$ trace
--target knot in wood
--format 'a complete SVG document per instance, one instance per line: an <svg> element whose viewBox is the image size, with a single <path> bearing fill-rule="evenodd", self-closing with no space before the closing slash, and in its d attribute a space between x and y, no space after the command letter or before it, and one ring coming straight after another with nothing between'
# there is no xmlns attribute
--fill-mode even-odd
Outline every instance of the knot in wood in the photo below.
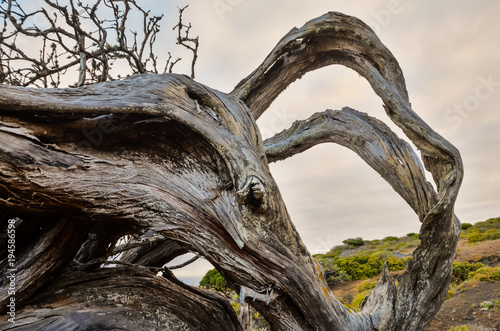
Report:
<svg viewBox="0 0 500 331"><path fill-rule="evenodd" d="M236 192L237 194L238 203L242 204L248 207L252 210L256 212L263 213L267 211L268 207L268 195L265 186L263 182L258 176L252 175L247 178L245 184L242 189Z"/></svg>

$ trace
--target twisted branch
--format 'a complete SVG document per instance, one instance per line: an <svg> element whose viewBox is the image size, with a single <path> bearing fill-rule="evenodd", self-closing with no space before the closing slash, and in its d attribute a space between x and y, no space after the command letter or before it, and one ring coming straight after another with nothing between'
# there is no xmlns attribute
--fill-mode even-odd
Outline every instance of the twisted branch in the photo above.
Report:
<svg viewBox="0 0 500 331"><path fill-rule="evenodd" d="M456 148L435 132L411 109L402 73L396 60L369 28L358 19L337 13L328 13L287 34L260 66L228 95L178 75L140 75L126 80L73 89L38 90L0 86L0 136L0 203L5 213L23 210L29 220L57 209L68 215L76 210L91 230L76 235L82 243L91 231L102 237L91 258L105 257L117 239L114 227L120 223L121 235L135 233L148 229L158 232L187 251L197 252L215 266L232 286L241 293L241 299L255 306L276 330L423 330L445 299L460 228L453 209L463 175L462 161ZM421 245L416 249L405 273L393 279L386 270L360 313L355 314L342 305L329 291L320 267L307 250L291 222L278 188L269 171L268 163L301 152L315 143L334 142L350 148L381 174L415 211L422 222L420 233ZM314 115L263 143L255 121L282 90L306 72L336 62L354 69L367 79L383 101L388 115L422 152L423 164L432 174L437 187L436 193L425 179L423 168L411 148L377 120L351 109ZM89 133L100 137L97 150L79 142ZM51 269L37 275L41 281L55 275ZM197 293L194 300L201 303L203 294ZM61 270L66 266L53 261Z"/></svg>

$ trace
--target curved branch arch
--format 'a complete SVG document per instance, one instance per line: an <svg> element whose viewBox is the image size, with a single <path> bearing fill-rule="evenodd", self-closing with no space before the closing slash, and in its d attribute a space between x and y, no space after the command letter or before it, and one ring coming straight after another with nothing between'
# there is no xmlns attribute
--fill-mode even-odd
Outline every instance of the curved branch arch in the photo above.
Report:
<svg viewBox="0 0 500 331"><path fill-rule="evenodd" d="M422 330L441 305L445 297L459 232L459 222L452 209L464 174L460 155L452 145L432 130L410 107L402 72L395 58L370 29L358 19L338 13L328 13L287 34L258 68L229 94L222 93L180 75L146 75L74 89L35 89L0 86L0 196L1 216L5 218L17 213L28 224L43 224L50 215L56 224L63 224L74 214L75 229L69 258L48 257L56 267L30 273L28 268L22 271L23 277L37 279L36 286L19 287L19 305L45 298L43 309L49 309L54 300L47 285L54 279L53 287L62 286L70 276L70 262L77 254L89 260L106 258L119 236L148 229L161 233L176 251L195 251L210 261L241 294L241 298L255 306L276 330ZM421 243L407 269L396 281L386 271L358 315L345 308L330 292L318 264L307 251L291 221L282 198L269 170L268 163L299 153L316 143L335 142L352 149L384 178L413 209L421 220ZM433 175L438 192L427 182L423 168L410 146L379 121L353 109L318 114L263 142L255 120L288 85L307 72L335 62L350 67L365 77L383 101L388 115L422 151L424 165ZM54 234L42 227L40 233L22 232L26 237L47 251L55 245ZM206 293L192 290L189 295L195 315L205 304L220 305ZM184 314L175 312L175 302L161 302L174 314L173 323L192 325L196 322ZM224 308L219 313L233 330L241 329L232 313ZM130 270L145 283L157 284L153 272ZM57 315L70 321L81 306L73 303ZM94 270L76 267L73 271L92 282ZM173 284L161 283L182 296L186 292ZM30 256L27 247L20 259L29 263ZM3 309L9 297L4 293L0 298ZM59 270L67 270L66 278L58 278ZM4 272L8 267L4 258L0 267ZM154 261L164 261L155 251ZM119 290L108 288L110 297ZM26 315L39 308L23 310ZM176 255L169 248L165 254Z"/></svg>
<svg viewBox="0 0 500 331"><path fill-rule="evenodd" d="M259 67L239 83L230 94L246 102L255 118L259 118L282 91L288 86L308 72L334 64L340 64L356 70L359 74L368 79L366 69L356 64L357 61L366 60L370 66L375 67L389 84L394 87L403 98L408 102L408 95L404 78L401 68L392 54L378 38L371 28L362 21L354 17L335 12L330 12L307 22L302 28L294 28L281 39Z"/></svg>

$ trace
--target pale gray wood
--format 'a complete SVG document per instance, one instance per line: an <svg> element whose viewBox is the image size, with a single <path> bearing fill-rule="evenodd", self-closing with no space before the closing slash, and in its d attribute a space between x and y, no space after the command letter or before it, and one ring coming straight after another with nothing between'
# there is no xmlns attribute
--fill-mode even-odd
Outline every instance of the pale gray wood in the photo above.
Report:
<svg viewBox="0 0 500 331"><path fill-rule="evenodd" d="M0 322L0 330L43 330L47 331L76 330L242 330L232 307L221 295L188 287L151 274L142 268L131 267L127 268L102 269L94 272L70 272L64 275L44 293L36 298L37 306L29 305L17 310L16 323L12 324L8 321Z"/></svg>

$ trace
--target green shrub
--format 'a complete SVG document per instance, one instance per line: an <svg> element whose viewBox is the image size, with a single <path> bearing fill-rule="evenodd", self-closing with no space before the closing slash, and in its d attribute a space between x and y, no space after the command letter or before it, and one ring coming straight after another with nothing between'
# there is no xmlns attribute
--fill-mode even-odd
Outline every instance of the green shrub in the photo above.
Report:
<svg viewBox="0 0 500 331"><path fill-rule="evenodd" d="M451 283L448 290L446 298L447 301L449 299L457 293L461 292L468 282L469 280L466 281L458 284L456 283Z"/></svg>
<svg viewBox="0 0 500 331"><path fill-rule="evenodd" d="M365 243L363 239L360 237L356 237L358 238L351 238L341 241L345 244L350 246L354 246L356 247L361 246Z"/></svg>
<svg viewBox="0 0 500 331"><path fill-rule="evenodd" d="M364 281L359 285L357 289L357 293L360 293L373 290L376 286L377 282L375 281Z"/></svg>
<svg viewBox="0 0 500 331"><path fill-rule="evenodd" d="M343 270L342 270L335 264L333 259L319 259L318 261L321 266L322 267L325 274L325 278L327 282L328 283L332 284L338 282L343 282L350 281L353 279Z"/></svg>
<svg viewBox="0 0 500 331"><path fill-rule="evenodd" d="M392 271L397 271L405 269L406 265L406 260L407 262L408 258L404 259L393 257L395 256L390 256L387 260L387 265L389 270Z"/></svg>
<svg viewBox="0 0 500 331"><path fill-rule="evenodd" d="M370 292L366 293L364 292L356 295L352 302L350 304L346 305L349 308L355 311L355 312L359 312L361 308L361 304L362 304L366 297Z"/></svg>
<svg viewBox="0 0 500 331"><path fill-rule="evenodd" d="M409 247L410 246L408 242L400 242L402 243L398 243L395 247L396 250L401 250Z"/></svg>
<svg viewBox="0 0 500 331"><path fill-rule="evenodd" d="M344 247L343 245L339 246L336 246L331 249L326 255L329 257L334 258L338 258L342 252Z"/></svg>
<svg viewBox="0 0 500 331"><path fill-rule="evenodd" d="M446 331L473 331L472 327L468 325L464 325L460 326L456 326L452 327Z"/></svg>
<svg viewBox="0 0 500 331"><path fill-rule="evenodd" d="M365 300L366 296L370 294L375 287L377 283L378 282L369 281L365 281L358 286L356 290L357 294L354 298L351 303L345 304L345 306L357 312L359 312L362 302Z"/></svg>
<svg viewBox="0 0 500 331"><path fill-rule="evenodd" d="M351 257L341 258L335 261L336 266L340 269L344 271L352 280L357 280L369 278L374 277L380 272L381 268L377 259L372 259L369 264L368 256L356 255Z"/></svg>
<svg viewBox="0 0 500 331"><path fill-rule="evenodd" d="M241 306L240 304L236 302L232 302L231 305L236 313L236 315L239 315L240 314Z"/></svg>
<svg viewBox="0 0 500 331"><path fill-rule="evenodd" d="M500 218L492 218L482 222L478 222L473 225L469 223L462 223L462 231L459 238L467 238L468 243L475 243L488 240L493 240L500 239Z"/></svg>
<svg viewBox="0 0 500 331"><path fill-rule="evenodd" d="M461 283L469 279L471 273L474 272L479 269L485 267L485 265L479 262L472 264L467 261L465 262L457 262L453 263L452 270L452 283L457 284Z"/></svg>
<svg viewBox="0 0 500 331"><path fill-rule="evenodd" d="M396 241L400 238L393 236L389 236L384 238L381 240L385 242L392 241Z"/></svg>
<svg viewBox="0 0 500 331"><path fill-rule="evenodd" d="M472 243L484 241L484 235L481 233L474 232L472 233L468 233L466 236L467 241L468 243Z"/></svg>
<svg viewBox="0 0 500 331"><path fill-rule="evenodd" d="M479 229L475 231L469 233L468 232L466 237L468 242L469 243L473 243L485 241L489 240L493 240L500 239L500 230L496 229L490 229L486 230L483 228L484 229ZM483 230L483 232L479 231Z"/></svg>
<svg viewBox="0 0 500 331"><path fill-rule="evenodd" d="M491 282L500 280L500 267L496 267L494 268L490 267L486 267L482 267L477 269L478 270L473 271L469 274L469 278L481 281L489 281Z"/></svg>
<svg viewBox="0 0 500 331"><path fill-rule="evenodd" d="M455 285L454 287L452 283L449 288L447 293L445 301L446 300L447 300L454 296L455 295L457 291Z"/></svg>
<svg viewBox="0 0 500 331"><path fill-rule="evenodd" d="M478 222L474 224L474 228L481 229L483 230L483 232L489 229L500 229L500 217L496 218L492 218L482 222Z"/></svg>
<svg viewBox="0 0 500 331"><path fill-rule="evenodd" d="M462 223L461 225L461 229L465 231L466 230L474 226L470 223Z"/></svg>
<svg viewBox="0 0 500 331"><path fill-rule="evenodd" d="M214 269L209 270L202 279L199 284L200 287L209 289L210 288L219 291L224 291L228 290L227 283L223 276L214 268Z"/></svg>
<svg viewBox="0 0 500 331"><path fill-rule="evenodd" d="M490 229L485 232L485 234L487 238L486 240L493 240L500 239L500 230L498 229Z"/></svg>
<svg viewBox="0 0 500 331"><path fill-rule="evenodd" d="M372 278L380 274L382 270L385 261L387 261L389 271L396 271L405 269L405 264L410 258L403 259L397 258L393 256L389 256L385 253L378 252L371 254L360 254L349 257L341 258L334 261L339 270L343 270L352 280L358 280Z"/></svg>
<svg viewBox="0 0 500 331"><path fill-rule="evenodd" d="M408 232L407 237L409 237L413 239L417 239L419 238L419 234L415 233L411 232L413 233L409 233Z"/></svg>
<svg viewBox="0 0 500 331"><path fill-rule="evenodd" d="M484 266L484 264L478 262L473 264L466 262L457 262L453 264L452 271L452 281L449 287L446 299L450 298L454 295L461 290L465 283L470 280L484 281L488 281L492 282L495 281L500 280L500 267L493 268Z"/></svg>

